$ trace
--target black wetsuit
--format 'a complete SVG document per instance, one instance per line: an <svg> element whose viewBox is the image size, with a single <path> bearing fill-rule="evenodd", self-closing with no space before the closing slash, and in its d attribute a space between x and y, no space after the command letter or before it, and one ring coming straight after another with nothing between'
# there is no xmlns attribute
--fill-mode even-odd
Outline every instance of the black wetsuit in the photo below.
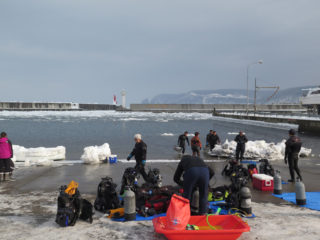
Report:
<svg viewBox="0 0 320 240"><path fill-rule="evenodd" d="M206 146L210 145L209 144L209 140L212 135L213 134L209 133L206 135Z"/></svg>
<svg viewBox="0 0 320 240"><path fill-rule="evenodd" d="M210 150L211 152L214 148L216 144L220 143L220 139L218 135L217 134L215 135L212 134L209 138L208 140L210 148Z"/></svg>
<svg viewBox="0 0 320 240"><path fill-rule="evenodd" d="M147 147L147 146L142 140L138 143L136 143L134 148L130 154L128 158L129 161L132 156L135 156L136 164L135 168L143 177L146 182L149 180L146 172L144 166L146 161Z"/></svg>
<svg viewBox="0 0 320 240"><path fill-rule="evenodd" d="M183 134L179 136L178 141L178 146L182 148L182 152L184 155L185 151L185 142L189 143L187 144L190 145L189 142L189 141L188 137Z"/></svg>
<svg viewBox="0 0 320 240"><path fill-rule="evenodd" d="M195 187L199 187L199 214L201 215L207 213L208 189L209 180L211 179L214 174L213 170L205 164L202 158L194 156L187 155L182 157L181 161L179 162L178 166L174 175L174 180L178 185L183 186L184 191L183 196L191 201L192 199L192 194ZM183 181L180 179L183 174Z"/></svg>
<svg viewBox="0 0 320 240"><path fill-rule="evenodd" d="M240 136L240 134L236 136L235 141L237 142L236 153L236 159L238 162L239 158L242 162L244 154L245 150L245 145L248 140L246 136L244 135Z"/></svg>
<svg viewBox="0 0 320 240"><path fill-rule="evenodd" d="M285 155L285 159L289 159L288 160L290 175L292 180L295 180L295 175L294 171L295 171L300 179L301 181L302 179L301 174L299 169L298 166L299 153L301 149L302 143L300 139L296 136L290 136L290 137L286 142Z"/></svg>

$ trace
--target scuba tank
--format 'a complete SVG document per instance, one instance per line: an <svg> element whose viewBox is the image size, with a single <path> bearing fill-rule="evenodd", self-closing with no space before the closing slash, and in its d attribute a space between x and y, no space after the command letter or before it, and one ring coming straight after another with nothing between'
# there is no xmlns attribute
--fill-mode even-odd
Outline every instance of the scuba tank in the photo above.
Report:
<svg viewBox="0 0 320 240"><path fill-rule="evenodd" d="M275 175L274 178L274 194L280 195L281 193L282 195L282 182L281 178L280 171L277 170Z"/></svg>
<svg viewBox="0 0 320 240"><path fill-rule="evenodd" d="M252 213L251 200L251 192L249 188L247 187L242 187L239 194L240 194L240 210L244 211L245 213L250 214Z"/></svg>
<svg viewBox="0 0 320 240"><path fill-rule="evenodd" d="M295 184L296 201L296 204L299 205L305 205L306 203L305 184L304 186L304 184L298 177Z"/></svg>
<svg viewBox="0 0 320 240"><path fill-rule="evenodd" d="M129 188L131 187L126 186L125 188L124 195L123 200L124 198L124 217L126 221L136 220L136 206L135 193Z"/></svg>
<svg viewBox="0 0 320 240"><path fill-rule="evenodd" d="M199 209L199 190L200 189L196 188L193 193L192 198L192 200L190 206L191 204L191 211L194 213L198 213Z"/></svg>

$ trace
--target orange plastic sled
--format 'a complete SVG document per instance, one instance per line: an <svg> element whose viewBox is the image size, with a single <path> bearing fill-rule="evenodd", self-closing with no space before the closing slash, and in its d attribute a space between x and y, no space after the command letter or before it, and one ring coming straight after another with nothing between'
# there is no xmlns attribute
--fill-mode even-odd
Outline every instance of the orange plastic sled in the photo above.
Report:
<svg viewBox="0 0 320 240"><path fill-rule="evenodd" d="M210 228L207 223L206 216L191 216L188 224L197 226L200 230L170 230L166 229L166 217L162 217L154 218L153 221L154 228L157 233L163 234L170 240L192 240L196 239L207 240L211 239L228 240L234 240L240 237L243 232L249 232L251 227L240 218L240 217L232 215L213 215L208 218L210 225L214 226L215 230ZM201 229L206 229L202 231Z"/></svg>

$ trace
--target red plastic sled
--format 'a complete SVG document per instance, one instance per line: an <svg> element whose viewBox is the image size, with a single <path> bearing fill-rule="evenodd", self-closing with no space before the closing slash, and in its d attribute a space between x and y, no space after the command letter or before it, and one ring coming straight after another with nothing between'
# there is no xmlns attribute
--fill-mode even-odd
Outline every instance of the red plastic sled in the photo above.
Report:
<svg viewBox="0 0 320 240"><path fill-rule="evenodd" d="M169 240L192 240L196 239L207 240L213 239L226 240L234 240L240 237L243 232L250 232L250 226L241 219L240 217L232 215L215 215L213 216L209 216L209 223L217 228L216 230L210 229L208 225L206 220L206 216L191 216L188 224L199 226L200 230L168 230L165 228L166 224L166 217L160 217L152 219L154 227L156 233L164 234ZM202 229L209 229L211 230L201 230Z"/></svg>

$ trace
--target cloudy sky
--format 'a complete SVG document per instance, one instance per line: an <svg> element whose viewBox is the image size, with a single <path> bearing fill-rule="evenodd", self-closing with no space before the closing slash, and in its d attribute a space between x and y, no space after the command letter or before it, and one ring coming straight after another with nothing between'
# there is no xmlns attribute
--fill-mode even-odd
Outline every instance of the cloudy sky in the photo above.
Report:
<svg viewBox="0 0 320 240"><path fill-rule="evenodd" d="M253 78L257 77L262 85L279 85L282 89L292 87L307 85L320 85L320 0L314 0L163 0L53 0L0 0L0 75L1 93L0 101L8 100L33 101L61 101L111 103L113 94L119 95L122 89L126 89L129 103L137 102L161 93L179 93L191 90L233 88L246 88L246 69L248 65L263 58L263 64L250 66L250 87L253 88Z"/></svg>

